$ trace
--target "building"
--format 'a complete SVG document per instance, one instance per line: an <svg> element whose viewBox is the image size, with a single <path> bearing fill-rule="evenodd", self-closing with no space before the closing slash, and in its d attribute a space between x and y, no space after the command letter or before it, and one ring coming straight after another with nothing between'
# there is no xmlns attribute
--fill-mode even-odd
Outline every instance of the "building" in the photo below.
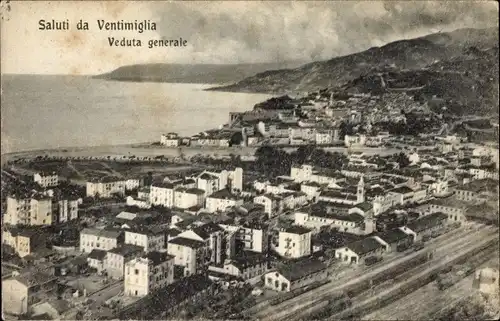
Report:
<svg viewBox="0 0 500 321"><path fill-rule="evenodd" d="M176 147L180 145L181 139L178 135L177 133L169 133L167 134L162 134L160 140L160 144L165 146L172 147Z"/></svg>
<svg viewBox="0 0 500 321"><path fill-rule="evenodd" d="M343 263L354 264L362 264L367 257L375 256L376 257L381 256L385 251L385 245L376 238L374 237L369 237L349 244L345 246L335 250L335 257Z"/></svg>
<svg viewBox="0 0 500 321"><path fill-rule="evenodd" d="M124 237L124 244L130 244L135 245L141 247L146 252L157 251L161 251L165 249L165 229L159 226L155 226L147 227L139 226L129 229L125 230Z"/></svg>
<svg viewBox="0 0 500 321"><path fill-rule="evenodd" d="M57 282L57 277L45 273L37 272L30 272L19 275L15 277L2 280L2 303L4 312L15 315L20 315L28 313L33 305L42 301L46 301L51 297L56 296Z"/></svg>
<svg viewBox="0 0 500 321"><path fill-rule="evenodd" d="M400 227L401 230L412 237L414 242L420 241L427 237L431 236L432 233L436 231L440 231L445 225L448 220L448 215L439 212L427 215L407 224L406 226Z"/></svg>
<svg viewBox="0 0 500 321"><path fill-rule="evenodd" d="M153 205L166 207L171 209L174 205L174 193L175 185L170 183L166 183L160 182L162 183L153 183L151 186L149 196L150 203Z"/></svg>
<svg viewBox="0 0 500 321"><path fill-rule="evenodd" d="M218 266L214 265L209 267L209 271L212 271L233 276L240 277L245 280L251 279L263 275L268 269L268 259L266 256L259 254L254 254L248 255L244 254L243 256L235 257L225 260L223 265Z"/></svg>
<svg viewBox="0 0 500 321"><path fill-rule="evenodd" d="M125 263L135 258L139 257L143 255L144 251L143 247L130 244L124 244L120 246L107 251L106 257L104 261L104 269L107 273L108 276L114 279L121 279L124 277L124 273Z"/></svg>
<svg viewBox="0 0 500 321"><path fill-rule="evenodd" d="M238 206L239 205L243 205L244 201L231 193L229 189L224 189L213 193L206 198L206 202L205 206L206 210L210 213L220 212L225 210L230 207Z"/></svg>
<svg viewBox="0 0 500 321"><path fill-rule="evenodd" d="M52 201L51 197L39 194L29 197L19 197L11 196L7 197L7 209L4 218L4 224L15 225L29 225L34 226L51 225L54 221Z"/></svg>
<svg viewBox="0 0 500 321"><path fill-rule="evenodd" d="M54 172L50 173L37 173L33 175L33 181L42 187L46 188L49 187L53 187L58 186L59 182L59 180L58 175Z"/></svg>
<svg viewBox="0 0 500 321"><path fill-rule="evenodd" d="M277 270L269 272L264 275L264 287L280 292L289 292L306 286L316 282L321 282L327 279L328 273L324 263L316 259L307 259L279 267Z"/></svg>
<svg viewBox="0 0 500 321"><path fill-rule="evenodd" d="M124 288L124 294L130 296L143 297L156 290L165 287L174 282L174 257L164 252L157 252L155 251L141 257L135 258L125 263Z"/></svg>
<svg viewBox="0 0 500 321"><path fill-rule="evenodd" d="M222 190L227 188L231 191L243 191L243 169L238 167L233 170L205 171L198 175L196 179L197 183L197 188L201 189L205 191L205 196L208 196L217 191Z"/></svg>
<svg viewBox="0 0 500 321"><path fill-rule="evenodd" d="M107 251L119 246L119 245L123 244L124 239L124 235L123 231L107 229L88 228L84 228L80 233L80 251L87 253L90 253L93 249L97 249Z"/></svg>
<svg viewBox="0 0 500 321"><path fill-rule="evenodd" d="M98 273L100 273L104 270L105 260L107 252L104 250L97 249L93 249L89 254L87 258L88 266L97 270Z"/></svg>
<svg viewBox="0 0 500 321"><path fill-rule="evenodd" d="M479 269L475 271L473 286L477 289L482 293L489 296L497 296L498 299L499 291L499 284L500 274L497 268L486 267L486 268Z"/></svg>
<svg viewBox="0 0 500 321"><path fill-rule="evenodd" d="M346 147L360 147L365 145L366 141L366 136L364 135L345 135L344 139L344 143Z"/></svg>
<svg viewBox="0 0 500 321"><path fill-rule="evenodd" d="M385 246L385 252L396 252L399 246L400 247L405 249L412 244L412 237L399 229L390 230L383 232L375 233L373 237L380 243Z"/></svg>
<svg viewBox="0 0 500 321"><path fill-rule="evenodd" d="M282 197L270 193L266 193L266 194L258 196L256 196L253 200L254 203L263 205L265 213L267 213L269 218L272 218L280 214L283 210L283 206Z"/></svg>
<svg viewBox="0 0 500 321"><path fill-rule="evenodd" d="M487 200L489 197L494 196L498 197L498 182L494 180L490 179L486 179L482 180L476 180L471 182L455 188L455 195L458 200L473 202L479 202L483 200Z"/></svg>
<svg viewBox="0 0 500 321"><path fill-rule="evenodd" d="M120 178L112 177L104 177L97 179L93 180L86 183L86 196L91 197L110 198L116 195L122 196L125 195L126 185L126 181Z"/></svg>
<svg viewBox="0 0 500 321"><path fill-rule="evenodd" d="M290 259L294 259L303 257L311 255L312 244L311 246L311 239L312 233L310 229L304 227L298 226L293 226L286 229L279 230L278 242L278 246L276 248L276 252L280 255L286 258Z"/></svg>
<svg viewBox="0 0 500 321"><path fill-rule="evenodd" d="M74 220L78 218L78 199L61 199L53 201L54 216L55 222L63 223Z"/></svg>
<svg viewBox="0 0 500 321"><path fill-rule="evenodd" d="M365 225L364 222L365 218L357 213L347 214L338 214L338 212L329 212L325 210L316 210L308 212L296 212L294 215L294 223L297 225L306 227L313 230L315 232L319 232L322 226L327 226L338 229L339 231L354 234L364 234Z"/></svg>
<svg viewBox="0 0 500 321"><path fill-rule="evenodd" d="M36 249L45 247L45 234L39 231L32 229L26 229L14 227L7 227L3 229L2 236L2 244L7 245L12 248L13 252L19 255L19 257L24 257L30 255L34 253Z"/></svg>
<svg viewBox="0 0 500 321"><path fill-rule="evenodd" d="M169 240L167 248L169 254L175 257L174 260L175 265L183 267L184 272L184 276L188 276L202 272L205 266L210 262L210 258L208 249L204 242L178 236Z"/></svg>
<svg viewBox="0 0 500 321"><path fill-rule="evenodd" d="M194 207L202 207L204 203L205 197L205 191L197 188L189 188L179 187L174 190L174 207L182 209L186 209Z"/></svg>
<svg viewBox="0 0 500 321"><path fill-rule="evenodd" d="M220 264L223 262L223 255L224 251L223 247L223 241L225 232L223 228L213 222L209 222L200 226L195 227L189 230L183 232L178 235L178 237L188 238L189 239L199 241L204 243L206 248L210 249L210 254L209 261L213 263Z"/></svg>

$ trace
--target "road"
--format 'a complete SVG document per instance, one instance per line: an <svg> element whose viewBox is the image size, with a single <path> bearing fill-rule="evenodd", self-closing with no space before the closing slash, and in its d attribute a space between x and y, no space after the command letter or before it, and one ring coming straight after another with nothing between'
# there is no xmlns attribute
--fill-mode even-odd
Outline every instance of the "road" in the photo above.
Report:
<svg viewBox="0 0 500 321"><path fill-rule="evenodd" d="M370 280L374 276L393 266L398 265L415 257L421 253L417 253L403 254L397 256L390 261L386 261L382 264L369 269L358 268L358 271L354 273L346 273L330 283L274 306L260 306L260 311L255 313L256 317L262 320L274 320L283 319L295 314L314 303L319 301L323 298L330 295L341 292L345 289L359 282ZM474 234L464 228L460 228L460 230L452 232L450 235L446 234L437 240L432 240L435 242L428 242L426 246L426 251L431 251L442 248L447 249L452 247L461 242L467 242Z"/></svg>

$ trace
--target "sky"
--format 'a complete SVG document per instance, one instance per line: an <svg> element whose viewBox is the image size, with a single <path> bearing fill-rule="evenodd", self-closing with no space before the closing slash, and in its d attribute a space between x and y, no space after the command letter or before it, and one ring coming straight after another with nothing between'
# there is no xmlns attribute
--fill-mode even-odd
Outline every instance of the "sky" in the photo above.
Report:
<svg viewBox="0 0 500 321"><path fill-rule="evenodd" d="M465 28L498 27L498 3L494 1L471 2L417 1L412 2L382 1L315 2L259 1L166 2L76 1L13 1L8 5L2 2L1 47L1 73L42 74L97 74L110 71L120 66L139 63L240 63L323 60L364 50L396 40L412 38L436 32ZM97 26L97 19L109 21L149 20L157 24L157 31L146 31L142 34L132 31L100 31ZM146 42L150 39L177 39L181 37L187 40L187 47L172 48L164 47L149 49ZM62 31L37 30L39 19L52 20L70 20L70 30ZM109 47L108 37L138 39L143 40L142 47ZM76 31L76 23L81 19L88 21L90 31Z"/></svg>

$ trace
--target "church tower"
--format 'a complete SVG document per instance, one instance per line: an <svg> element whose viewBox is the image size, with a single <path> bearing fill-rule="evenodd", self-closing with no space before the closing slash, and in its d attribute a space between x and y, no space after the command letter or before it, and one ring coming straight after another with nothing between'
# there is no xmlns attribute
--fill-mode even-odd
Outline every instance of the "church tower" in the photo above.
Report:
<svg viewBox="0 0 500 321"><path fill-rule="evenodd" d="M365 231L364 230L365 235L368 235L376 231L376 221L374 217L372 212L370 211L364 219Z"/></svg>
<svg viewBox="0 0 500 321"><path fill-rule="evenodd" d="M357 204L362 203L365 201L365 197L364 180L362 175L358 183L357 190Z"/></svg>

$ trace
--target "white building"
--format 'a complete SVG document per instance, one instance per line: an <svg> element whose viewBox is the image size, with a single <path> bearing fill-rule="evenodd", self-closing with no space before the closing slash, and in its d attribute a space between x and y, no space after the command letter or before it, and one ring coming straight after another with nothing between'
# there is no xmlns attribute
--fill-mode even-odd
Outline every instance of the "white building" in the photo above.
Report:
<svg viewBox="0 0 500 321"><path fill-rule="evenodd" d="M7 197L7 209L4 216L3 221L4 224L17 225L30 225L34 226L51 225L55 220L53 212L53 201L50 197L42 195L33 195L35 196L17 197Z"/></svg>
<svg viewBox="0 0 500 321"><path fill-rule="evenodd" d="M176 237L168 241L167 249L169 254L175 257L174 259L175 265L182 266L184 269L184 276L187 276L195 274L199 272L210 262L207 256L208 249L204 242L182 237Z"/></svg>
<svg viewBox="0 0 500 321"><path fill-rule="evenodd" d="M149 198L151 205L161 206L171 208L174 206L174 191L175 185L170 183L152 183L150 190Z"/></svg>
<svg viewBox="0 0 500 321"><path fill-rule="evenodd" d="M213 213L226 210L227 208L239 205L243 205L243 200L234 195L228 190L224 189L213 193L206 198L206 202L205 207L209 213Z"/></svg>
<svg viewBox="0 0 500 321"><path fill-rule="evenodd" d="M116 194L121 196L125 195L126 183L123 179L110 177L105 177L97 180L86 182L86 197L94 197L109 198Z"/></svg>
<svg viewBox="0 0 500 321"><path fill-rule="evenodd" d="M62 223L74 220L78 218L78 200L72 199L65 199L54 202L53 206L55 210L55 218L57 222Z"/></svg>
<svg viewBox="0 0 500 321"><path fill-rule="evenodd" d="M129 261L125 264L124 287L124 294L130 296L145 296L158 289L165 287L174 282L174 257L164 252L151 252L144 256L139 258L135 258Z"/></svg>
<svg viewBox="0 0 500 321"><path fill-rule="evenodd" d="M282 198L279 196L272 194L268 193L263 195L257 196L253 199L253 203L263 205L265 213L267 213L269 218L275 217L283 211L283 207Z"/></svg>
<svg viewBox="0 0 500 321"><path fill-rule="evenodd" d="M139 246L143 248L145 252L158 251L165 250L165 232L163 228L156 226L151 227L146 227L134 228L129 230L125 230L124 243Z"/></svg>
<svg viewBox="0 0 500 321"><path fill-rule="evenodd" d="M36 183L42 187L46 188L49 187L53 187L58 186L59 182L58 174L54 173L49 174L45 173L37 173L33 175L33 179L35 183Z"/></svg>
<svg viewBox="0 0 500 321"><path fill-rule="evenodd" d="M243 169L238 167L231 171L224 170L216 171L205 171L199 175L198 175L196 179L197 183L197 188L201 189L205 191L205 196L208 196L215 192L226 188L232 191L243 191Z"/></svg>
<svg viewBox="0 0 500 321"><path fill-rule="evenodd" d="M176 147L180 145L181 140L177 133L170 133L166 134L162 134L160 140L160 144L165 146L172 147Z"/></svg>
<svg viewBox="0 0 500 321"><path fill-rule="evenodd" d="M366 143L366 136L364 135L345 135L344 142L345 146L348 147L360 147L365 145Z"/></svg>
<svg viewBox="0 0 500 321"><path fill-rule="evenodd" d="M292 226L292 227L285 229L279 231L278 246L275 251L282 256L286 258L293 259L309 256L311 253L311 237L312 233L311 230L304 227L296 226Z"/></svg>
<svg viewBox="0 0 500 321"><path fill-rule="evenodd" d="M84 228L80 233L80 251L87 253L90 253L93 249L97 249L107 251L119 246L119 245L123 244L124 235L123 231L111 230L106 229L88 228Z"/></svg>
<svg viewBox="0 0 500 321"><path fill-rule="evenodd" d="M174 207L182 209L187 209L193 207L202 207L204 203L205 195L205 191L197 188L187 188L179 187L174 190Z"/></svg>
<svg viewBox="0 0 500 321"><path fill-rule="evenodd" d="M141 186L141 179L137 178L130 178L125 181L125 189L128 191L132 190L137 189Z"/></svg>

